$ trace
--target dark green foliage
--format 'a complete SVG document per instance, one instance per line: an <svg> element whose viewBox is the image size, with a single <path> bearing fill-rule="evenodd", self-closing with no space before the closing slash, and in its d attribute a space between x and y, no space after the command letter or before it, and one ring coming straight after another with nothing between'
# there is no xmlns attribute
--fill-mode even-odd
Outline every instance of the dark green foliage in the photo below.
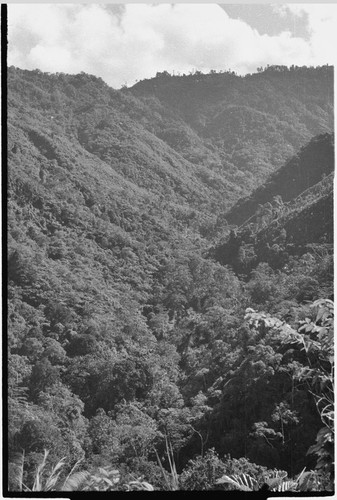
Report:
<svg viewBox="0 0 337 500"><path fill-rule="evenodd" d="M181 489L218 489L217 480L225 474L248 475L261 487L271 468L286 470L291 477L316 465L316 454L323 465L320 472L328 485L331 471L331 434L321 430L321 409L328 406L317 386L318 359L328 371L330 361L319 356L326 354L325 331L329 317L314 318L308 303L333 296L332 219L332 174L331 103L327 91L332 86L331 67L314 68L270 69L242 78L232 73L193 74L176 78L164 73L131 89L115 90L91 75L47 74L10 68L8 74L8 351L8 425L12 489L20 489L14 475L20 469L29 488L33 488L37 465L43 463L43 480L62 457L66 457L67 474L79 459L83 471L96 471L75 478L98 489L126 490L143 489L146 480L159 489L177 489L179 474ZM240 198L248 195L316 134L326 134L315 138L259 190L272 197L239 228L228 224L239 205L228 211ZM313 326L309 359L299 346L285 343L278 322L285 321L294 330ZM282 200L272 188L273 179L282 184L296 170L295 189ZM264 311L253 323L244 313L249 306ZM24 448L24 469L16 460ZM301 184L304 162L309 172ZM306 84L307 96L297 90ZM318 350L316 334L322 336Z"/></svg>
<svg viewBox="0 0 337 500"><path fill-rule="evenodd" d="M227 215L230 219L238 222L242 225L234 231L227 231L226 239L211 250L210 254L223 264L229 264L237 273L247 275L260 261L267 262L275 269L281 269L287 267L291 256L300 256L310 248L311 252L320 243L325 247L325 251L330 251L333 240L333 178L334 158L333 137L330 133L315 138L301 152L296 158L291 160L275 174L271 176L268 182L253 193L250 198L239 201ZM282 190L292 176L297 183L293 190L295 198L291 199L291 189L286 187L284 194ZM329 174L321 179L321 167L326 169ZM300 174L293 173L293 162L296 162ZM290 201L284 204L283 197Z"/></svg>
<svg viewBox="0 0 337 500"><path fill-rule="evenodd" d="M252 478L257 484L257 489L262 487L268 477L272 475L273 471L251 462L245 458L235 459L230 457L230 455L226 455L221 460L219 456L215 451L214 448L210 448L204 457L199 456L189 462L185 468L179 479L182 490L214 490L223 489L228 490L229 488L219 486L219 478L226 474L231 476L244 473Z"/></svg>
<svg viewBox="0 0 337 500"><path fill-rule="evenodd" d="M274 72L269 68L262 72L242 78L231 72L174 76L141 81L129 90L124 90L125 95L132 93L148 104L154 95L162 105L174 110L179 119L184 120L199 136L199 141L190 141L189 148L185 141L178 140L173 146L187 158L202 164L209 155L209 150L213 153L212 164L222 172L235 165L237 173L230 180L246 183L239 173L244 172L246 179L251 185L266 178L266 175L282 164L314 135L318 132L329 132L333 129L332 116L324 123L321 118L332 111L333 105L332 98L327 100L327 95L333 96L332 82L325 76L332 74L332 68L324 66L318 72L311 68L293 68ZM153 120L149 125L160 137L163 125L159 120ZM306 92L299 91L305 86ZM156 110L161 109L157 103Z"/></svg>
<svg viewBox="0 0 337 500"><path fill-rule="evenodd" d="M232 224L241 224L257 211L258 206L270 202L277 197L281 197L280 202L274 203L274 212L281 214L286 209L283 204L295 198L319 182L326 176L331 173L334 167L334 138L332 134L327 133L312 139L309 144L302 148L299 153L288 161L285 166L269 177L265 183L252 193L250 197L242 199L226 214L227 221Z"/></svg>
<svg viewBox="0 0 337 500"><path fill-rule="evenodd" d="M218 456L214 449L209 449L204 457L199 456L194 459L189 461L179 479L181 488L183 490L206 490L215 489L214 487L217 479L226 472L226 467L222 460Z"/></svg>
<svg viewBox="0 0 337 500"><path fill-rule="evenodd" d="M46 358L36 363L33 367L30 379L30 391L32 395L33 399L36 399L39 393L49 388L60 379L60 373L58 368L53 366L52 365L49 360Z"/></svg>

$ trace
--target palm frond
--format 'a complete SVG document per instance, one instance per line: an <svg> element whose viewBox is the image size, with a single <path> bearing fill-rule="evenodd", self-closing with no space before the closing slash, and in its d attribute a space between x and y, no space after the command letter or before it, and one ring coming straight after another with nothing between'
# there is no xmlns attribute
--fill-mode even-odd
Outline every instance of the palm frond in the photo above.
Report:
<svg viewBox="0 0 337 500"><path fill-rule="evenodd" d="M294 481L290 480L288 481L283 481L278 487L271 490L271 491L280 492L293 491L297 491L298 485L297 481Z"/></svg>
<svg viewBox="0 0 337 500"><path fill-rule="evenodd" d="M238 475L235 474L230 476L224 475L216 481L216 484L230 484L234 486L238 489L242 491L256 491L258 484L256 480L247 474L242 473Z"/></svg>
<svg viewBox="0 0 337 500"><path fill-rule="evenodd" d="M72 468L67 476L63 482L63 484L61 488L61 491L63 487L66 483L67 484L68 479L70 479L70 477L74 474L75 470L78 466L82 460L80 460L82 459L78 460Z"/></svg>
<svg viewBox="0 0 337 500"><path fill-rule="evenodd" d="M88 480L90 476L90 474L86 471L78 471L76 472L68 475L61 487L60 491L80 491Z"/></svg>
<svg viewBox="0 0 337 500"><path fill-rule="evenodd" d="M41 463L38 466L36 472L32 489L32 491L42 491L42 473L46 465L47 458L49 454L49 451L45 450L44 451L44 456Z"/></svg>
<svg viewBox="0 0 337 500"><path fill-rule="evenodd" d="M127 484L128 490L131 491L154 491L154 490L153 486L145 481L141 481L137 480L136 481L132 481Z"/></svg>
<svg viewBox="0 0 337 500"><path fill-rule="evenodd" d="M273 491L281 484L284 482L284 476L279 476L281 477L274 477L266 479L265 482L269 487L270 490Z"/></svg>
<svg viewBox="0 0 337 500"><path fill-rule="evenodd" d="M61 471L62 467L66 464L64 463L65 458L62 458L54 467L46 480L46 481L43 488L44 491L48 491L55 490Z"/></svg>

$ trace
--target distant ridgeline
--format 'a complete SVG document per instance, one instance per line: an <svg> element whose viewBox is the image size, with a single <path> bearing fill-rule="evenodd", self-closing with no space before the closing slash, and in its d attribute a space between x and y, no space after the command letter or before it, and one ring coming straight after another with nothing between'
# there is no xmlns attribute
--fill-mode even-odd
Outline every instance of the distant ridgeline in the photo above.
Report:
<svg viewBox="0 0 337 500"><path fill-rule="evenodd" d="M123 90L142 99L144 103L155 105L159 113L163 106L171 112L165 121L156 118L151 124L153 132L167 142L186 158L196 163L207 165L212 172L222 175L232 174L234 180L244 186L256 187L271 173L280 167L316 134L333 131L333 66L323 66L318 68L271 66L256 73L241 77L232 72L203 74L199 72L182 76L172 76L165 72L158 74L156 78L141 81L129 89ZM172 121L185 123L177 128Z"/></svg>
<svg viewBox="0 0 337 500"><path fill-rule="evenodd" d="M248 195L265 181L268 176L280 167L315 135L333 131L333 68L329 66L310 68L272 66L241 78L233 72L203 74L199 72L183 76L170 76L167 72L159 73L156 78L139 82L130 89L113 90L100 79L83 73L78 75L53 74L9 68L8 80L10 109L9 123L14 123L14 105L20 115L27 106L32 110L29 116L24 116L20 126L33 144L38 140L47 159L58 161L58 167L74 165L58 142L58 136L64 134L68 142L74 141L88 153L97 157L125 179L149 191L153 190L174 202L183 202L207 214L207 225L212 225L211 219L228 211L239 199ZM14 148L14 131L10 126L9 131Z"/></svg>
<svg viewBox="0 0 337 500"><path fill-rule="evenodd" d="M302 318L310 319L304 328L330 335L332 305L322 306L333 294L333 263L332 246L334 145L333 140L333 67L287 68L276 66L242 77L232 72L173 76L163 73L127 89L115 90L93 75L52 74L8 68L8 449L11 490L21 491L24 483L32 491L49 470L63 478L77 466L95 472L92 477L116 490L124 484L103 471L121 471L126 478L144 478L159 489L167 489L167 480L175 475L163 473L157 459L161 456L167 470L174 459L182 490L212 489L223 474L253 474L265 485L265 477L279 479L313 469L318 461L311 451L322 425L309 380L296 380L303 373L312 380L318 399L328 386L319 379L322 366L329 367L331 342L320 359L316 335L306 354L275 326L286 321L296 334ZM332 465L328 463L326 484L333 488ZM310 307L312 301L320 301L317 312ZM326 449L316 444L325 461ZM254 309L249 323L246 308Z"/></svg>
<svg viewBox="0 0 337 500"><path fill-rule="evenodd" d="M210 253L223 264L230 264L238 271L249 271L260 261L268 262L275 267L280 267L289 259L289 254L300 255L308 250L308 245L333 244L333 196L334 134L323 134L313 138L296 156L291 159L248 197L240 200L226 215L227 222L235 225L226 241L213 249Z"/></svg>

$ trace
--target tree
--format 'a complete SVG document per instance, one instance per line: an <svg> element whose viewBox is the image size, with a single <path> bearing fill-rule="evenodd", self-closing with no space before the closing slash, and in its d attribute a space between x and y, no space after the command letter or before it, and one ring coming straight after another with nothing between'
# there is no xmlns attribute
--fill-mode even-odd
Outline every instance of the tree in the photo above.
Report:
<svg viewBox="0 0 337 500"><path fill-rule="evenodd" d="M308 449L308 454L314 453L318 455L316 468L324 474L330 475L330 481L333 481L333 461L334 453L333 449L334 435L333 418L334 414L333 391L333 373L334 363L333 340L333 304L331 300L325 299L320 299L311 304L312 318L308 317L301 321L298 331L276 318L250 310L246 316L249 324L262 325L266 328L274 328L280 336L280 341L285 345L294 344L299 346L301 352L305 355L304 360L296 365L294 375L297 380L305 383L308 391L313 397L317 410L324 425L317 434L316 443ZM280 411L276 411L274 418L281 420ZM293 420L294 416L289 415Z"/></svg>

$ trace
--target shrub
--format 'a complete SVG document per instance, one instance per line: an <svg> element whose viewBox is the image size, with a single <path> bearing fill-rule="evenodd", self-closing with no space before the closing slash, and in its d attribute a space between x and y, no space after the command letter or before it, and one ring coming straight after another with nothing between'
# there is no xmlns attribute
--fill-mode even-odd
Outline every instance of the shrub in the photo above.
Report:
<svg viewBox="0 0 337 500"><path fill-rule="evenodd" d="M227 471L226 466L215 451L213 447L207 451L204 457L200 456L192 460L190 460L180 476L179 480L180 486L182 490L205 490L214 489L214 486L217 479Z"/></svg>

